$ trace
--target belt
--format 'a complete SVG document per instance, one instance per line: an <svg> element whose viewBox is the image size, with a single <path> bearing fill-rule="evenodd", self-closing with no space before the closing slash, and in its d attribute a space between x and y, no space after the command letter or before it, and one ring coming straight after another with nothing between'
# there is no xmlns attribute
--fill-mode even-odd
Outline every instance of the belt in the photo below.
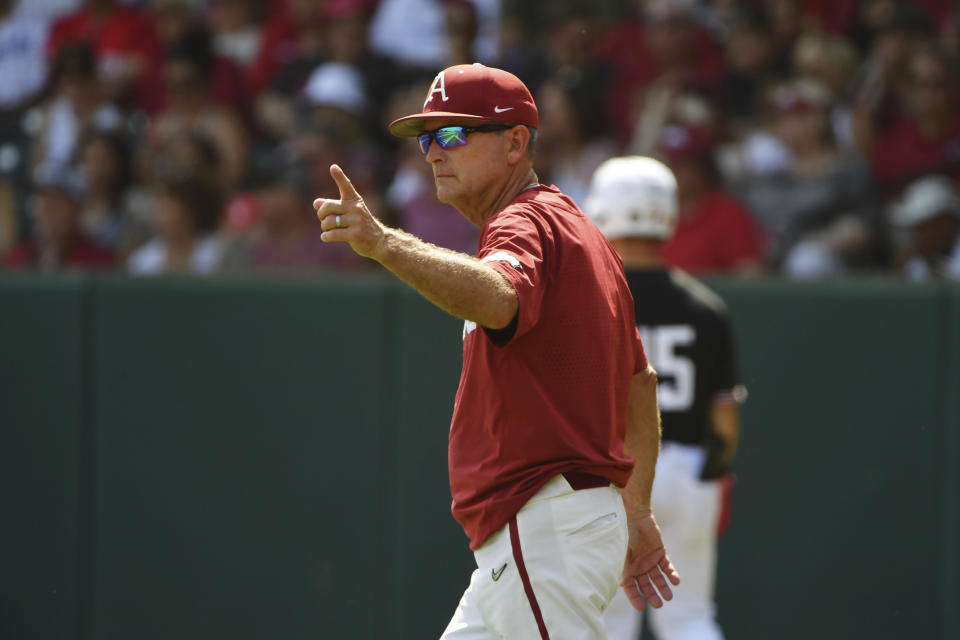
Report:
<svg viewBox="0 0 960 640"><path fill-rule="evenodd" d="M569 471L562 474L569 484L575 491L609 486L611 484L610 480L600 476L592 474L576 471Z"/></svg>

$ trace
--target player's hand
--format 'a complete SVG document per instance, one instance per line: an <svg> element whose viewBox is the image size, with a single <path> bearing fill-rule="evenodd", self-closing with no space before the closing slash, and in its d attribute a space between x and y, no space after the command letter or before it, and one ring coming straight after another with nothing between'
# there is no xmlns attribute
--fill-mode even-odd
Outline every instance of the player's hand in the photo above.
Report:
<svg viewBox="0 0 960 640"><path fill-rule="evenodd" d="M324 242L347 242L357 254L366 257L373 257L385 234L385 227L369 210L349 179L340 167L335 164L330 167L331 175L338 187L340 194L340 199L317 198L313 203L323 231L321 238Z"/></svg>
<svg viewBox="0 0 960 640"><path fill-rule="evenodd" d="M679 576L666 554L660 530L652 513L648 512L632 518L628 521L629 540L626 560L622 576L621 585L634 608L642 611L645 607L645 601L655 608L663 607L663 600L671 601L673 594L667 580L675 586L680 582Z"/></svg>

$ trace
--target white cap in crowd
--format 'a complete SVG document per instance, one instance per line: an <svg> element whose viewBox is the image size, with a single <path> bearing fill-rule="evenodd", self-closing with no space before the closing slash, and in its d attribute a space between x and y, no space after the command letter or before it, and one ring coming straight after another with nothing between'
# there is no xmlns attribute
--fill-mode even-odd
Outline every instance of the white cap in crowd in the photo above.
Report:
<svg viewBox="0 0 960 640"><path fill-rule="evenodd" d="M367 105L367 98L363 78L359 71L351 65L338 62L329 62L317 67L310 76L303 90L306 100L313 106L330 106L339 108L349 112L355 112L362 111Z"/></svg>
<svg viewBox="0 0 960 640"><path fill-rule="evenodd" d="M911 183L905 191L900 202L891 207L891 219L894 224L901 226L912 226L940 215L949 213L960 217L960 200L955 183L945 176L933 175L921 178Z"/></svg>
<svg viewBox="0 0 960 640"><path fill-rule="evenodd" d="M677 189L676 180L671 170L664 164L652 158L639 156L629 156L609 159L599 166L593 175L588 193L584 201L583 210L597 225L607 238L644 237L665 240L672 235L677 219Z"/></svg>

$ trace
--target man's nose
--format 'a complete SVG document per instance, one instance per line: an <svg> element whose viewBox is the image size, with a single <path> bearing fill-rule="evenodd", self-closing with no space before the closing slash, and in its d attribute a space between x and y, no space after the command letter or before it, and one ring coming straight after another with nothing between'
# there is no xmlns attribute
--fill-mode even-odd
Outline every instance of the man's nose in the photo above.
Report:
<svg viewBox="0 0 960 640"><path fill-rule="evenodd" d="M444 151L435 139L431 139L426 155L426 160L432 164L444 157Z"/></svg>

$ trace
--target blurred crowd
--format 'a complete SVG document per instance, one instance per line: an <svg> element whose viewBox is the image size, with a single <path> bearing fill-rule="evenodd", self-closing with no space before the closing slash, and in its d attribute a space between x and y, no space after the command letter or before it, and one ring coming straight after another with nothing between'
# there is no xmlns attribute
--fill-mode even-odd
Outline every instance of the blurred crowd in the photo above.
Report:
<svg viewBox="0 0 960 640"><path fill-rule="evenodd" d="M378 216L433 243L473 254L478 230L435 197L431 172L415 142L390 138L385 125L395 117L419 111L432 77L447 65L478 61L511 70L529 85L541 112L535 169L543 183L554 184L580 203L595 168L611 155L636 154L659 157L677 177L681 220L663 255L666 262L696 273L770 273L798 279L895 273L911 279L960 278L960 2L945 0L543 0L0 0L0 263L3 269L103 268L141 275L168 273L214 274L267 270L370 269L345 246L322 244L311 204L316 196L337 196L327 167L340 163Z"/></svg>

